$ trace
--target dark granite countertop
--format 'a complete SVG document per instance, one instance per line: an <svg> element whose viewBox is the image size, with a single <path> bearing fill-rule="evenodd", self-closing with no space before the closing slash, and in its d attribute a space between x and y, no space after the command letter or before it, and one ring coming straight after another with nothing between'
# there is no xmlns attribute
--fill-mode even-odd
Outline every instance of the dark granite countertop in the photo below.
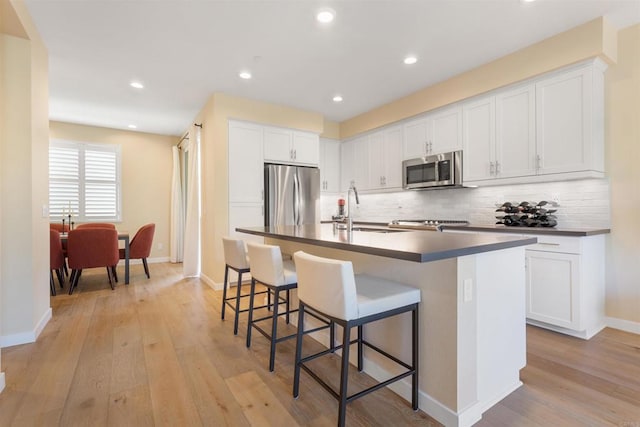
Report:
<svg viewBox="0 0 640 427"><path fill-rule="evenodd" d="M533 244L537 242L537 238L522 238L514 236L498 236L474 234L456 234L435 232L413 231L376 232L366 231L355 231L348 233L344 230L334 230L331 224L319 225L254 227L238 227L236 231L250 234L356 252L417 262L427 262L522 246Z"/></svg>
<svg viewBox="0 0 640 427"><path fill-rule="evenodd" d="M470 225L461 227L451 226L443 226L443 229L448 230L474 231L517 234L540 235L560 236L583 237L610 233L610 229L591 229L587 228L581 229L575 229L556 227L551 228L541 227L529 227L507 226L497 224L491 225L476 225L472 224Z"/></svg>

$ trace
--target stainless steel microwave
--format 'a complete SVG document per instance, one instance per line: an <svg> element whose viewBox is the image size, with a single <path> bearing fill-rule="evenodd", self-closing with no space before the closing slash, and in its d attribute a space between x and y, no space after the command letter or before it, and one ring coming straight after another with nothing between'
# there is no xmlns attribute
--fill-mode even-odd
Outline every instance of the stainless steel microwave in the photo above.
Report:
<svg viewBox="0 0 640 427"><path fill-rule="evenodd" d="M462 187L462 150L402 161L403 163L403 189L426 189L442 187Z"/></svg>

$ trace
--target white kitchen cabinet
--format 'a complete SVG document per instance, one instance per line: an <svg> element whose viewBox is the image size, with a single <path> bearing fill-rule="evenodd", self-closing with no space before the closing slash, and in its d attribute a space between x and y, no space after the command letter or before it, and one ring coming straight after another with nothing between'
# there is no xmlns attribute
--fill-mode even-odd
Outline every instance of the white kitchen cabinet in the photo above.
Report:
<svg viewBox="0 0 640 427"><path fill-rule="evenodd" d="M452 151L458 150L462 148L462 108L458 105L454 105L427 114L419 118L404 123L403 156L404 160Z"/></svg>
<svg viewBox="0 0 640 427"><path fill-rule="evenodd" d="M364 191L369 189L369 148L367 135L365 136L341 143L341 190L346 192L353 183L359 191Z"/></svg>
<svg viewBox="0 0 640 427"><path fill-rule="evenodd" d="M381 130L368 136L369 150L369 178L368 189L400 189L402 185L402 127L397 126Z"/></svg>
<svg viewBox="0 0 640 427"><path fill-rule="evenodd" d="M229 237L240 239L246 241L255 241L261 243L264 241L263 237L251 235L243 233L239 233L234 230L238 227L254 227L264 225L264 216L263 203L229 203Z"/></svg>
<svg viewBox="0 0 640 427"><path fill-rule="evenodd" d="M591 171L604 172L604 78L603 73L606 66L602 61L596 59L593 63L543 79L536 83L536 113L537 149L536 166L538 174L553 174Z"/></svg>
<svg viewBox="0 0 640 427"><path fill-rule="evenodd" d="M297 164L317 166L319 162L319 137L312 133L274 127L264 127L264 160L270 162L289 164Z"/></svg>
<svg viewBox="0 0 640 427"><path fill-rule="evenodd" d="M503 178L535 175L535 89L533 84L474 100L463 105L463 178L465 183Z"/></svg>
<svg viewBox="0 0 640 427"><path fill-rule="evenodd" d="M229 121L228 130L228 160L229 192L229 202L256 203L261 205L263 197L263 126L243 122Z"/></svg>
<svg viewBox="0 0 640 427"><path fill-rule="evenodd" d="M321 138L320 141L320 159L321 191L324 192L336 193L340 191L340 141L331 139Z"/></svg>

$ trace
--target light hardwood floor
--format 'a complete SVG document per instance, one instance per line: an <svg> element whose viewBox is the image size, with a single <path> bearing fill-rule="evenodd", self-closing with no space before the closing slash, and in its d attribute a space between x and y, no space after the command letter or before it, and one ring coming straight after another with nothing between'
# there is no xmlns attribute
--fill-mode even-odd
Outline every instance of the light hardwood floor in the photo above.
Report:
<svg viewBox="0 0 640 427"><path fill-rule="evenodd" d="M293 341L278 345L275 373L267 372L268 348L266 339L256 333L250 350L245 347L245 315L241 316L240 333L234 337L232 316L220 321L221 292L214 291L197 279L180 279L180 265L152 264L152 278L147 281L141 265L132 266L131 285L120 283L113 292L109 287L104 269L86 270L74 295L60 294L52 299L53 317L36 343L2 349L2 370L6 373L7 387L0 397L0 426L79 425L140 426L332 426L336 423L337 405L335 400L303 373L299 400L291 398ZM640 427L640 336L607 329L588 342L528 327L528 365L520 374L525 385L484 414L479 426L600 426ZM409 404L388 390L380 390L348 405L347 420L349 426L440 425L424 413L411 411ZM338 370L335 358L316 362L324 375L334 377ZM350 384L361 387L371 382L365 375L353 373Z"/></svg>

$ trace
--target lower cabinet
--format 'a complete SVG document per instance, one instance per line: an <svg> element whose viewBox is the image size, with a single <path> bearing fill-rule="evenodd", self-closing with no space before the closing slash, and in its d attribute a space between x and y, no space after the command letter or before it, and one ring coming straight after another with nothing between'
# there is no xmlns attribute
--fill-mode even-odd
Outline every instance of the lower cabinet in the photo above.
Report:
<svg viewBox="0 0 640 427"><path fill-rule="evenodd" d="M254 227L264 224L264 218L263 203L229 203L229 237L244 240L245 242L252 241L261 243L264 241L263 237L243 233L239 233L234 230L238 227Z"/></svg>

